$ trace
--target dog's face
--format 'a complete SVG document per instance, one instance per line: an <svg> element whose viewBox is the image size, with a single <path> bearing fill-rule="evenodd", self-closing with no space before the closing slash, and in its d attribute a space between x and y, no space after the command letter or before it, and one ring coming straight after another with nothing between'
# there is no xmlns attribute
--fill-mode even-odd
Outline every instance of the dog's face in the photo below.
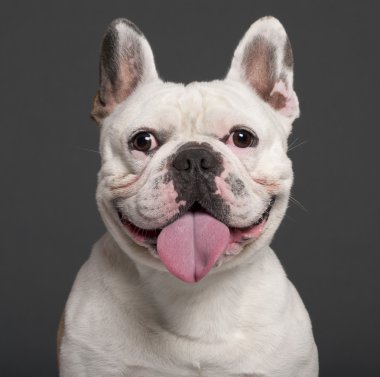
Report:
<svg viewBox="0 0 380 377"><path fill-rule="evenodd" d="M293 121L299 114L297 97L293 89L293 65L291 48L283 27L276 19L268 17L258 21L251 26L236 49L228 75L223 81L197 82L186 85L162 82L158 77L149 44L135 25L124 19L115 20L108 28L103 41L100 65L100 88L95 100L92 115L101 125L101 144L102 165L98 178L97 201L104 222L122 249L138 263L144 263L158 269L168 271L185 282L197 282L208 273L212 273L241 264L257 250L269 243L285 212L293 177L291 163L287 155L287 139Z"/></svg>

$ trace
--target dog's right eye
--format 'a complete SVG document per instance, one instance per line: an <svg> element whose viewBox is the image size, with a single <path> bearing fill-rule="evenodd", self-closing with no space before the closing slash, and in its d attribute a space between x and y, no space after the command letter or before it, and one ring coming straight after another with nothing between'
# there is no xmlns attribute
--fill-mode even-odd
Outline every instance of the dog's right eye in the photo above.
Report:
<svg viewBox="0 0 380 377"><path fill-rule="evenodd" d="M156 139L154 135L152 133L145 131L138 133L134 135L131 141L131 146L136 150L143 152L147 152L152 150L156 148L158 144Z"/></svg>

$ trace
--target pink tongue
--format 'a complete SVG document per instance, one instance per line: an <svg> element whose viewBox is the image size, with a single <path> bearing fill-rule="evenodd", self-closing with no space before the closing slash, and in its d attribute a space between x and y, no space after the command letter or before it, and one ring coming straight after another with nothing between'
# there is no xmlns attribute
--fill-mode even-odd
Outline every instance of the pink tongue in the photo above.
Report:
<svg viewBox="0 0 380 377"><path fill-rule="evenodd" d="M157 245L157 250L161 260L170 272L178 278L186 282L196 282L203 278L209 271L226 248L230 239L230 232L227 226L206 213L196 212L188 212L173 223L164 228L158 236Z"/></svg>

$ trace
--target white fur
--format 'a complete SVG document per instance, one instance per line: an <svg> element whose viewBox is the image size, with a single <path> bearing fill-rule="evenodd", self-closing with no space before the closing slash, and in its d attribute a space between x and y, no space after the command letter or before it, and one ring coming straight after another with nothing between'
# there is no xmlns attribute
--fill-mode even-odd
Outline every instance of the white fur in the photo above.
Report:
<svg viewBox="0 0 380 377"><path fill-rule="evenodd" d="M269 245L286 209L293 177L291 162L286 154L290 121L266 103L238 77L237 50L231 72L236 72L225 80L187 85L164 83L152 73L153 58L148 60L149 77L105 119L102 125L100 148L103 162L98 176L97 203L108 232L95 245L90 257L78 274L65 309L65 331L60 356L60 377L98 376L159 377L199 376L216 377L318 377L318 356L308 315L296 290L286 277L282 267ZM222 155L226 171L236 173L244 183L248 196L231 201L232 226L246 226L259 217L267 205L270 194L276 194L277 198L263 233L256 241L249 242L230 255L226 254L204 279L195 284L187 284L170 275L154 251L134 242L121 224L112 205L112 198L123 196L122 207L137 226L151 229L163 225L177 208L168 188L152 182L166 172L163 162L186 141L207 142ZM168 139L152 157L137 158L126 147L126 139L142 126L167 131ZM235 124L243 124L253 128L260 140L255 150L248 153L236 150L218 140L215 135L227 133ZM278 21L272 19L273 25L273 39L278 38Z"/></svg>
<svg viewBox="0 0 380 377"><path fill-rule="evenodd" d="M317 377L317 355L308 315L293 285L288 281L278 260L270 247L263 248L237 269L211 275L191 287L165 272L156 271L141 264L135 265L107 233L95 246L90 258L79 273L66 307L66 332L61 353L61 376L114 376L153 377L202 376L213 377L228 376Z"/></svg>

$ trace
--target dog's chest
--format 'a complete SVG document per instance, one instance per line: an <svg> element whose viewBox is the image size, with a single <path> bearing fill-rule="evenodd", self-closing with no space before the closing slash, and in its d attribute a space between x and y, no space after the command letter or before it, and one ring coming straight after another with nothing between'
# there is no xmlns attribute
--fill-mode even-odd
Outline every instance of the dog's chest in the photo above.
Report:
<svg viewBox="0 0 380 377"><path fill-rule="evenodd" d="M205 377L254 377L258 375L253 372L256 368L252 359L249 354L241 355L236 355L232 349L226 350L230 347L226 347L225 353L221 350L216 352L210 348L208 351L205 347L198 346L198 350L194 347L186 348L177 345L179 352L174 352L170 354L165 353L160 355L156 353L155 356L161 359L154 365L152 365L150 356L145 360L141 360L141 365L128 365L125 376L132 377Z"/></svg>
<svg viewBox="0 0 380 377"><path fill-rule="evenodd" d="M101 375L131 377L242 377L257 376L254 372L262 370L262 365L256 361L264 355L257 351L252 343L253 335L250 331L233 331L229 333L229 338L221 341L211 341L206 339L196 340L176 334L163 328L152 328L147 324L143 325L130 318L122 322L118 320L120 312L114 307L112 320L108 317L102 319L91 325L90 331L84 340L89 347L76 349L83 359L90 361L91 367L97 370Z"/></svg>
<svg viewBox="0 0 380 377"><path fill-rule="evenodd" d="M125 377L176 377L180 376L187 377L218 377L222 376L229 377L259 377L259 375L252 373L235 373L223 372L221 369L215 370L206 367L202 368L201 366L193 366L195 367L191 370L186 371L181 368L180 372L158 371L159 370L143 367L132 367L127 369Z"/></svg>
<svg viewBox="0 0 380 377"><path fill-rule="evenodd" d="M211 341L206 339L196 340L176 334L164 329L149 330L140 328L135 324L130 322L122 331L120 326L118 330L119 338L116 329L107 331L108 335L113 334L111 338L112 344L111 349L109 342L101 344L98 348L103 350L107 349L109 353L106 358L106 367L110 363L116 363L112 367L124 372L119 376L132 377L242 377L259 376L253 372L263 371L262 363L257 361L264 357L264 352L257 350L253 341L255 337L250 330L240 331L231 331L226 339L218 341ZM103 339L108 338L105 333ZM121 336L128 333L127 337ZM110 373L105 370L105 374Z"/></svg>
<svg viewBox="0 0 380 377"><path fill-rule="evenodd" d="M129 377L242 377L258 376L253 372L262 371L262 365L256 361L261 352L255 351L252 342L252 335L249 331L232 335L229 340L214 342L197 341L176 335L167 331L154 332L138 331L135 326L128 325L130 330L132 326L136 330L129 334L128 338L116 343L114 336L112 350L108 347L110 353L107 358L109 364L110 360L114 360L116 369L123 370L122 376ZM107 347L103 343L102 350Z"/></svg>

